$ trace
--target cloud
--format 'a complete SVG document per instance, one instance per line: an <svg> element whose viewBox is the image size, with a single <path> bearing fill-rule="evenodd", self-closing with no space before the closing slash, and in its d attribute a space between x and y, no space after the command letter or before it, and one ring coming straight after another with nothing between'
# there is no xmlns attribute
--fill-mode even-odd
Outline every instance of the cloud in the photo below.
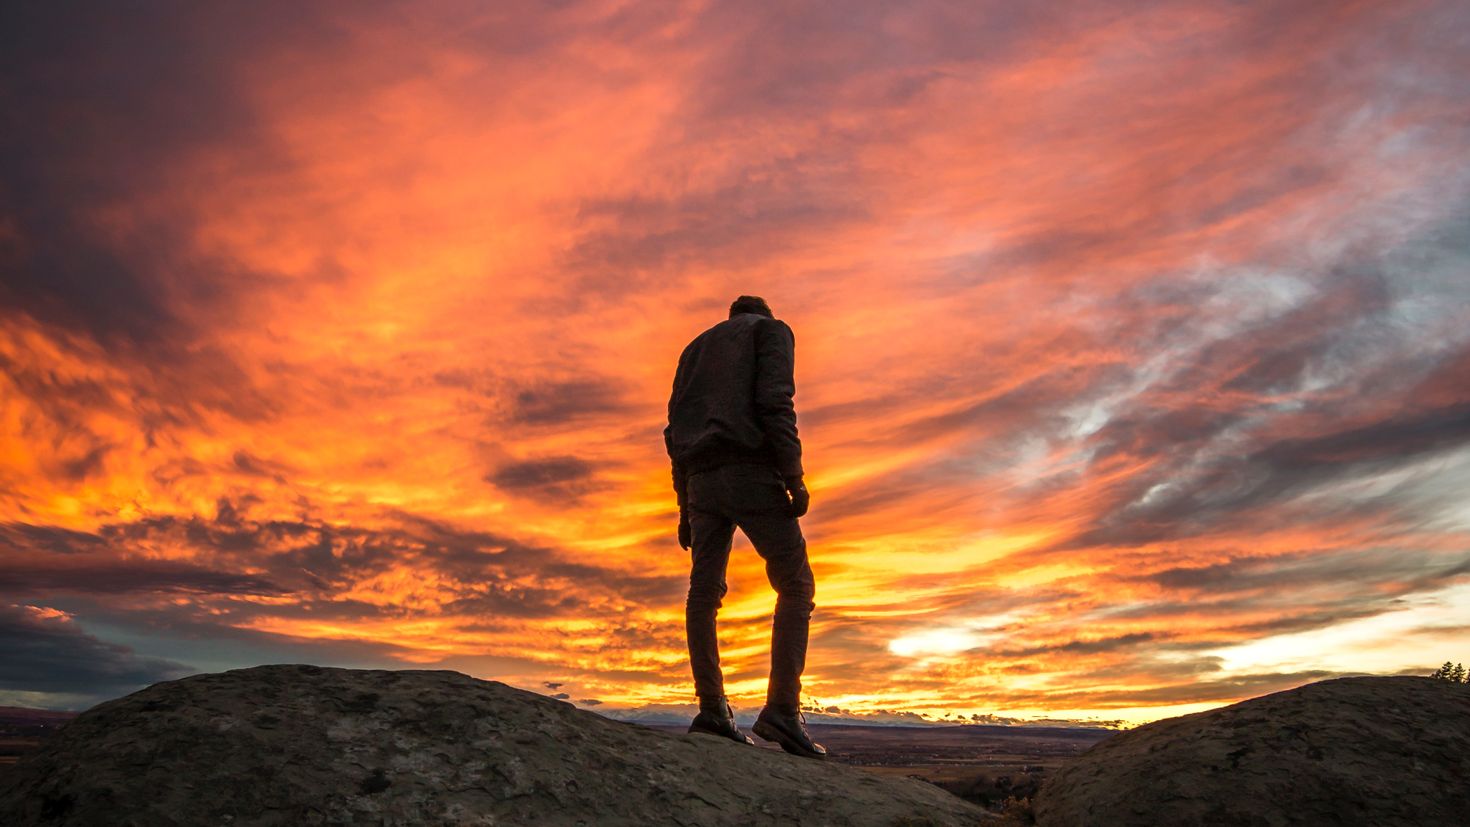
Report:
<svg viewBox="0 0 1470 827"><path fill-rule="evenodd" d="M19 548L31 548L55 554L66 554L100 550L105 547L105 540L94 533L67 529L55 526L37 525L22 523L2 523L0 527L0 538L7 546Z"/></svg>
<svg viewBox="0 0 1470 827"><path fill-rule="evenodd" d="M1413 582L1415 588L1433 588L1448 580L1465 574L1470 563L1470 555L1443 555L1430 552L1413 552L1394 548L1337 551L1329 554L1307 551L1264 557L1241 556L1207 566L1169 567L1149 574L1144 577L1172 591L1187 593L1206 593L1216 596L1286 589L1305 589L1352 581L1352 589L1370 593L1398 583Z"/></svg>
<svg viewBox="0 0 1470 827"><path fill-rule="evenodd" d="M138 656L128 647L103 641L87 633L67 613L43 606L8 604L0 607L0 641L8 654L0 668L0 689L17 692L83 695L100 700L135 690L158 681L179 678L195 672L190 666L163 659Z"/></svg>
<svg viewBox="0 0 1470 827"><path fill-rule="evenodd" d="M509 417L512 422L532 426L558 426L588 417L616 414L626 409L621 394L608 380L577 379L530 384L517 389L510 398L511 402Z"/></svg>
<svg viewBox="0 0 1470 827"><path fill-rule="evenodd" d="M1155 482L1141 497L1109 515L1101 528L1073 539L1073 543L1139 543L1209 531L1241 513L1264 507L1276 508L1311 490L1349 477L1362 479L1413 462L1428 453L1445 451L1470 444L1470 405L1456 405L1429 411L1407 410L1388 419L1351 429L1309 437L1294 437L1262 445L1246 455L1213 457L1183 480Z"/></svg>
<svg viewBox="0 0 1470 827"><path fill-rule="evenodd" d="M151 622L167 626L170 613L182 624L193 617L217 624L251 625L265 621L284 632L296 624L397 616L405 604L446 617L443 634L452 635L451 628L472 629L479 619L551 620L585 611L669 597L680 590L679 580L568 561L553 549L534 547L501 535L461 530L420 517L377 530L337 527L314 521L248 520L232 506L219 508L222 520L157 518L101 526L98 534L9 531L41 539L37 546L12 548L0 577L0 592L41 596L58 592L103 595L192 594L198 599L174 607ZM152 548L188 549L189 560L115 556L120 552ZM239 602L241 596L290 596L290 601ZM612 624L607 631L613 635L644 634ZM100 540L113 550L111 555L96 552ZM245 566L259 573L239 573ZM59 545L61 537L76 545Z"/></svg>
<svg viewBox="0 0 1470 827"><path fill-rule="evenodd" d="M81 329L106 342L151 345L175 341L191 332L189 323L174 309L166 283L150 265L162 259L181 266L187 262L189 222L179 214L136 214L121 250L104 214L131 200L140 186L169 179L173 165L183 156L226 145L265 144L256 115L241 90L235 61L248 59L277 36L282 46L313 29L308 15L266 37L269 11L265 6L231 12L171 3L127 12L104 9L93 15L64 10L12 9L5 12L5 51L14 58L3 87L6 117L0 148L6 161L0 169L4 215L12 238L4 253L8 274L3 287L7 303L46 321ZM211 31L211 44L205 49L191 31ZM136 251L157 258L145 264L133 256ZM196 281L196 295L207 289Z"/></svg>
<svg viewBox="0 0 1470 827"><path fill-rule="evenodd" d="M59 592L121 593L137 592L163 593L186 592L210 594L277 595L286 592L266 578L217 571L172 561L132 560L90 555L82 560L74 557L59 561L33 560L28 561L8 560L0 575L0 591L15 594L51 594Z"/></svg>
<svg viewBox="0 0 1470 827"><path fill-rule="evenodd" d="M573 499L595 488L593 465L574 456L564 456L521 461L503 465L486 476L486 480L510 493L547 499Z"/></svg>
<svg viewBox="0 0 1470 827"><path fill-rule="evenodd" d="M1139 647L1144 644L1167 639L1167 634L1151 632L1141 632L1088 640L1073 640L1051 645L1010 650L999 650L992 653L1004 657L1029 657L1039 655L1095 654Z"/></svg>
<svg viewBox="0 0 1470 827"><path fill-rule="evenodd" d="M1307 672L1253 674L1206 680L1193 680L1166 686L1117 690L1080 690L1059 692L1048 698L1049 703L1095 705L1101 709L1154 704L1169 704L1211 702L1225 703L1298 687L1307 683L1350 675L1326 671L1305 671Z"/></svg>

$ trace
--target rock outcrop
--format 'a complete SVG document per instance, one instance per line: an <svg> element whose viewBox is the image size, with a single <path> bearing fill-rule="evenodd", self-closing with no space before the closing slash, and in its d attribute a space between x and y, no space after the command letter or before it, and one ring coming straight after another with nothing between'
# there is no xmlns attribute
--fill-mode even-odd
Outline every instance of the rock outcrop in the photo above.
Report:
<svg viewBox="0 0 1470 827"><path fill-rule="evenodd" d="M1227 825L1234 827L1293 825L1370 825L1377 827L1466 824L1470 816L1470 686L1416 677L1366 677L1331 680L1257 698L1219 709L1160 721L1108 738L1059 770L1041 789L1034 808L1040 827L1120 827L1164 825Z"/></svg>
<svg viewBox="0 0 1470 827"><path fill-rule="evenodd" d="M983 811L923 781L886 778L829 762L807 760L701 735L672 735L609 720L553 699L449 671L352 670L277 664L164 682L82 713L42 748L0 776L0 823L11 825L333 825L337 824L446 825L970 825L989 818Z"/></svg>

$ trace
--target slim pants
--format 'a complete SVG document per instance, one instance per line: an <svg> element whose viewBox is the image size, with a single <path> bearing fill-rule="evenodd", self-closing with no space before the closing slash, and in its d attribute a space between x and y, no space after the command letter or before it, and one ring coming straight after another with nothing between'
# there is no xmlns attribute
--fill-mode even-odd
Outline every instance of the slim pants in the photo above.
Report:
<svg viewBox="0 0 1470 827"><path fill-rule="evenodd" d="M740 527L766 564L767 578L778 596L773 619L767 705L794 712L798 707L813 605L814 581L798 520L793 515L782 478L773 466L733 464L688 476L688 506L692 540L692 564L686 608L686 630L696 693L703 699L724 695L716 631L716 616L727 590L725 576L735 528Z"/></svg>

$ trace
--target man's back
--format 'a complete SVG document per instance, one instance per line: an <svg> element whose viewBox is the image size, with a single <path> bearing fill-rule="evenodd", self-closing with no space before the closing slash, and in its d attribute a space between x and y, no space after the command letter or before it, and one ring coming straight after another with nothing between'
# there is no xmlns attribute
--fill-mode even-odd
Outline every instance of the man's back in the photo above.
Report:
<svg viewBox="0 0 1470 827"><path fill-rule="evenodd" d="M740 313L704 331L686 347L680 358L669 403L669 423L665 431L666 448L678 474L739 462L762 462L774 466L786 480L802 477L801 450L794 407L794 335L784 322L755 313Z"/></svg>

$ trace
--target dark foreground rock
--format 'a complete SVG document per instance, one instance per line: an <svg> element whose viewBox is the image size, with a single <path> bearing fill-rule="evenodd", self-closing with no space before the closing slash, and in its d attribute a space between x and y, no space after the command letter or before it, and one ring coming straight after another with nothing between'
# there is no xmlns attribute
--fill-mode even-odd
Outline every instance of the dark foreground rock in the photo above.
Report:
<svg viewBox="0 0 1470 827"><path fill-rule="evenodd" d="M1467 824L1470 817L1470 687L1416 677L1366 677L1331 680L1258 698L1216 710L1156 722L1106 739L1060 770L1043 787L1034 806L1041 827L1196 825L1240 827L1291 825L1372 825L1376 827Z"/></svg>
<svg viewBox="0 0 1470 827"><path fill-rule="evenodd" d="M557 825L970 825L989 818L983 811L923 781L883 778L834 763L807 760L698 735L672 735L609 720L553 699L449 671L382 671L282 665L235 670L162 683L84 712L43 747L0 776L0 825L140 825Z"/></svg>

